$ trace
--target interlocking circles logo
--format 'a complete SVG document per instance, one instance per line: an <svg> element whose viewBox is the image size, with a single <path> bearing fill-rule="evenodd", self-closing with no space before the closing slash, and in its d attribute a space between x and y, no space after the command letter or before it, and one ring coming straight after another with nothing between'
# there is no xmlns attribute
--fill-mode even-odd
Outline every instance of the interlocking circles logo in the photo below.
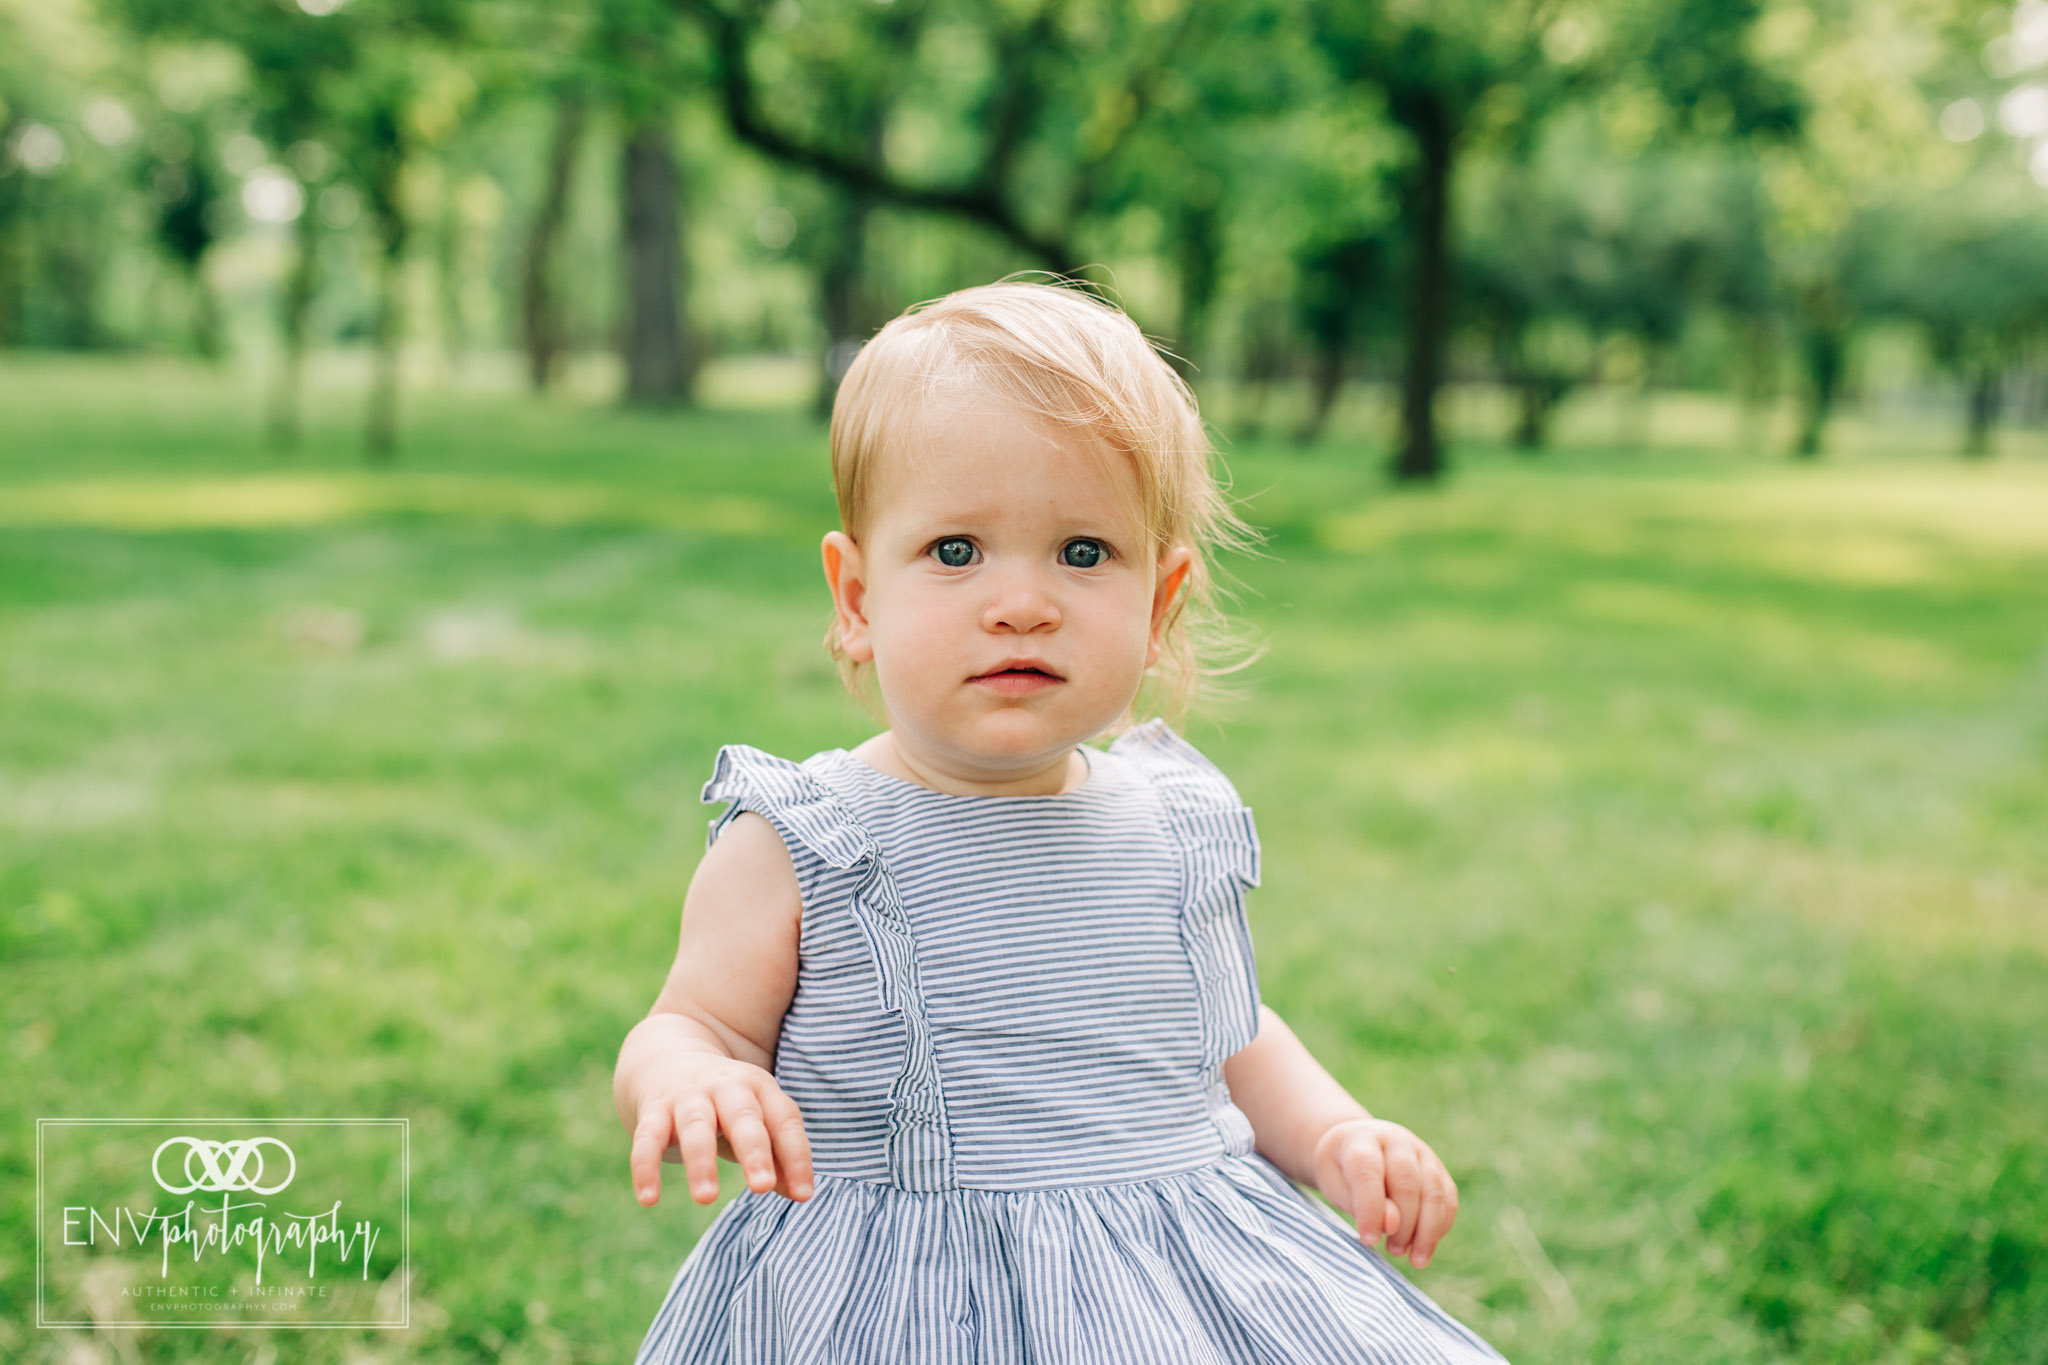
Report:
<svg viewBox="0 0 2048 1365"><path fill-rule="evenodd" d="M182 1135L165 1140L156 1150L152 1163L152 1173L158 1185L170 1194L244 1192L268 1195L282 1191L296 1174L296 1159L290 1147L278 1138L265 1136L222 1142ZM162 1165L166 1152L183 1147L183 1184L165 1178ZM267 1165L273 1170L276 1164L283 1164L282 1176L273 1183L264 1183ZM264 1148L274 1149L273 1163L265 1163Z"/></svg>

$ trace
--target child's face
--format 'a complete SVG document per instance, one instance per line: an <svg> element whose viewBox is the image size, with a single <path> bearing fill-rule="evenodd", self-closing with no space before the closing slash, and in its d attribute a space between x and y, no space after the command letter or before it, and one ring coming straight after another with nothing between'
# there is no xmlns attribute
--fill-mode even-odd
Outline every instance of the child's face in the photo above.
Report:
<svg viewBox="0 0 2048 1365"><path fill-rule="evenodd" d="M994 398L969 397L937 408L923 424L921 450L890 452L872 472L870 521L858 545L840 532L827 537L825 548L844 650L856 663L872 660L897 744L925 762L957 776L997 780L1065 760L1073 746L1104 731L1125 713L1159 648L1158 631L1192 556L1183 546L1156 560L1138 509L1136 476L1126 462L1089 434L1048 426Z"/></svg>

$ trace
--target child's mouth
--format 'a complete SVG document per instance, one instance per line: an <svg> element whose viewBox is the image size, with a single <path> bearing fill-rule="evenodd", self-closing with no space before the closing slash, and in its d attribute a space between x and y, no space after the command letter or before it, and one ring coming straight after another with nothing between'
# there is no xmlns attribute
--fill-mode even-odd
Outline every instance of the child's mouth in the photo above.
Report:
<svg viewBox="0 0 2048 1365"><path fill-rule="evenodd" d="M1040 664L1026 662L1010 662L998 668L969 679L971 683L1005 695L1022 695L1040 691L1063 682L1062 678Z"/></svg>

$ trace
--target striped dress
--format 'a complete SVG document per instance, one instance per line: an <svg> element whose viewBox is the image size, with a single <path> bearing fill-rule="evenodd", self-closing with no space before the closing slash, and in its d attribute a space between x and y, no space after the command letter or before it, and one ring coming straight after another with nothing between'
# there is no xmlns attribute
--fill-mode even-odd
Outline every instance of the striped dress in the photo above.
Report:
<svg viewBox="0 0 2048 1365"><path fill-rule="evenodd" d="M1259 996L1242 895L1259 875L1252 815L1217 768L1156 721L1086 756L1091 772L1076 791L1046 797L946 795L880 773L839 749L796 764L740 745L723 749L703 799L731 804L710 831L714 841L739 811L757 811L780 831L794 863L803 903L797 987L780 1033L773 1071L804 1115L818 1177L808 1202L744 1190L726 1206L682 1265L640 1349L637 1365L894 1365L1222 1365L1239 1362L1496 1362L1501 1359L1254 1151L1250 1124L1229 1098L1221 1063L1255 1036Z"/></svg>

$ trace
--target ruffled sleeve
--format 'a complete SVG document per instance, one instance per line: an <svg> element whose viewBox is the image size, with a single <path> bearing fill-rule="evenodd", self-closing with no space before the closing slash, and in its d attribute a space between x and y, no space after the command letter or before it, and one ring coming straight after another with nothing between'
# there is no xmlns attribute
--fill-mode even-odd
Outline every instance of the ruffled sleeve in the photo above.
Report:
<svg viewBox="0 0 2048 1365"><path fill-rule="evenodd" d="M742 744L721 748L712 775L703 788L702 799L706 804L730 803L707 830L707 846L714 844L739 813L750 811L770 820L789 850L806 906L814 904L822 881L829 872L851 870L871 853L869 836L847 814L840 802L799 764Z"/></svg>
<svg viewBox="0 0 2048 1365"><path fill-rule="evenodd" d="M1203 1064L1214 1067L1251 1042L1258 1030L1259 994L1255 961L1242 893L1259 882L1259 846L1252 814L1227 778L1194 747L1157 719L1121 736L1112 749L1135 760L1161 801L1167 826L1180 848L1183 869L1181 932L1202 1000Z"/></svg>

